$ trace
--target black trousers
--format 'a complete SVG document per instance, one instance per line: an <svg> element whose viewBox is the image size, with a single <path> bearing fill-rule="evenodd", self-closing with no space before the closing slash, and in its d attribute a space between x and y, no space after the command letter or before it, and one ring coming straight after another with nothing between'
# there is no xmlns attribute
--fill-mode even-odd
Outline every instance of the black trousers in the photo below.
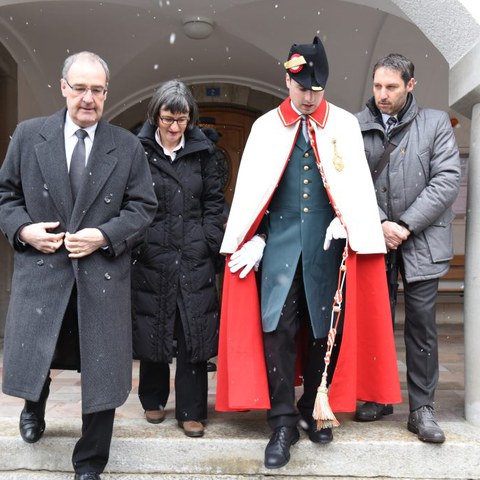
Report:
<svg viewBox="0 0 480 480"><path fill-rule="evenodd" d="M399 272L402 278L404 288L405 308L405 315L404 338L406 350L407 382L410 412L426 405L433 406L435 392L438 382L439 375L438 344L436 322L436 302L439 282L438 278L424 281L406 282L402 255L398 252L393 258L387 256L387 264L390 292L393 309L396 304L396 285Z"/></svg>
<svg viewBox="0 0 480 480"><path fill-rule="evenodd" d="M180 315L177 308L175 324L175 336L177 340L177 348L175 382L175 418L180 421L194 420L199 421L207 419L208 384L207 362L190 363ZM138 391L140 401L144 410L155 410L166 405L170 391L170 364L152 362L140 360L139 385Z"/></svg>
<svg viewBox="0 0 480 480"><path fill-rule="evenodd" d="M88 414L82 414L82 435L75 445L72 457L72 463L76 473L84 473L91 472L102 473L108 461L114 421L115 409ZM49 387L52 380L48 376L38 402L26 401L28 410L44 414L44 407L49 394Z"/></svg>
<svg viewBox="0 0 480 480"><path fill-rule="evenodd" d="M93 472L102 473L108 461L115 414L115 409L111 409L90 414L82 414L82 435L75 445L73 453L72 460L75 472L80 473Z"/></svg>
<svg viewBox="0 0 480 480"><path fill-rule="evenodd" d="M75 472L80 473L93 472L102 473L108 461L114 421L115 409L104 411L82 415L82 433L74 448L72 462ZM51 368L70 369L80 370L80 356L78 331L77 298L76 288L74 287L65 315L57 343ZM49 394L50 377L48 375L38 402L27 402L27 408L35 410L42 407L45 403Z"/></svg>
<svg viewBox="0 0 480 480"><path fill-rule="evenodd" d="M306 419L311 419L318 386L320 385L325 364L324 359L327 347L327 338L317 339L313 337L305 295L301 263L299 263L294 278L281 314L279 323L275 331L263 333L271 407L267 414L267 420L271 429L275 429L281 426L295 426L299 419L299 414ZM295 407L295 392L296 358L300 353L304 354L303 371L303 393ZM330 384L336 364L342 336L338 334L328 370L328 379ZM306 333L306 341L301 345L306 345L306 352L297 352L297 336L303 327Z"/></svg>

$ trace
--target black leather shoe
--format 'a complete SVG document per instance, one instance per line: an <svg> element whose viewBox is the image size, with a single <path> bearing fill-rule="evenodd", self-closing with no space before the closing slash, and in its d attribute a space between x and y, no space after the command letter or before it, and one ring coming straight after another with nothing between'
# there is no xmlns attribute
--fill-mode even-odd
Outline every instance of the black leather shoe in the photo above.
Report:
<svg viewBox="0 0 480 480"><path fill-rule="evenodd" d="M20 415L19 426L20 433L23 440L28 443L35 443L41 438L45 430L45 414L46 404L49 394L49 388L51 381L50 377L47 377L41 392L39 400L36 402L26 400L22 411Z"/></svg>
<svg viewBox="0 0 480 480"><path fill-rule="evenodd" d="M101 480L101 478L99 474L95 472L88 472L86 473L75 473L74 480Z"/></svg>
<svg viewBox="0 0 480 480"><path fill-rule="evenodd" d="M384 416L389 415L393 413L393 406L390 404L381 404L374 402L366 402L356 410L354 418L356 421L363 422L367 422L379 420Z"/></svg>
<svg viewBox="0 0 480 480"><path fill-rule="evenodd" d="M445 437L444 433L436 421L434 408L430 406L423 406L418 409L410 413L407 426L408 430L416 434L421 441L432 443L442 443L445 441Z"/></svg>
<svg viewBox="0 0 480 480"><path fill-rule="evenodd" d="M298 441L299 437L299 433L297 427L293 427L281 426L275 430L265 450L265 467L269 469L273 469L282 467L288 463L290 459L290 447Z"/></svg>
<svg viewBox="0 0 480 480"><path fill-rule="evenodd" d="M207 372L216 372L217 370L217 365L214 363L210 361L208 361L207 364Z"/></svg>
<svg viewBox="0 0 480 480"><path fill-rule="evenodd" d="M316 420L312 417L308 418L303 415L300 424L301 428L308 434L310 440L314 443L326 444L333 441L333 433L331 428L325 428L318 430Z"/></svg>
<svg viewBox="0 0 480 480"><path fill-rule="evenodd" d="M24 441L28 443L34 443L38 441L42 436L45 430L44 413L28 409L28 404L32 402L25 402L25 405L22 411L20 416L19 427L21 436Z"/></svg>

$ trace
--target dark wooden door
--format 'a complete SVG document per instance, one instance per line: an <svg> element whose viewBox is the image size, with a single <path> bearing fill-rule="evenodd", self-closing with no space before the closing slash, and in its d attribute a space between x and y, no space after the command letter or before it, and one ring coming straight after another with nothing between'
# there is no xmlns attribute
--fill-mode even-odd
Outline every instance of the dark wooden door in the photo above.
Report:
<svg viewBox="0 0 480 480"><path fill-rule="evenodd" d="M211 127L216 129L220 135L217 145L225 157L226 168L225 179L225 194L226 202L230 205L233 197L239 166L244 147L252 125L255 120L260 114L249 110L228 106L230 107L214 106L210 105L206 106L199 105L201 127Z"/></svg>

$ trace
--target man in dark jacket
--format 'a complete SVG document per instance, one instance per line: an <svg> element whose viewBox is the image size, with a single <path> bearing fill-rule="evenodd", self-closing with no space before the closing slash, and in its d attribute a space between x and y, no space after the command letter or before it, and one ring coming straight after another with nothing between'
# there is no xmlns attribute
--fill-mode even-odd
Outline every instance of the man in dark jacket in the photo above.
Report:
<svg viewBox="0 0 480 480"><path fill-rule="evenodd" d="M45 427L45 409L50 383L49 368L71 368L81 370L82 402L82 435L74 449L72 460L77 480L98 480L108 460L115 410L127 399L131 386L132 359L130 305L130 250L152 220L156 207L151 177L141 144L132 134L101 119L108 86L109 72L106 63L94 53L82 52L66 58L62 72L61 90L68 107L50 116L28 120L19 124L12 138L0 174L0 227L15 251L12 291L6 325L3 378L3 392L26 400L20 418L20 433L25 442L35 443L42 437Z"/></svg>
<svg viewBox="0 0 480 480"><path fill-rule="evenodd" d="M437 110L418 108L412 92L415 84L413 63L402 55L392 53L378 61L373 70L373 97L369 100L365 109L357 115L362 130L367 158L373 177L387 250L387 265L393 318L395 308L398 274L402 277L405 299L405 336L408 390L410 411L407 428L425 442L444 443L445 435L435 420L434 395L439 373L435 310L439 279L448 270L453 251L451 224L454 216L451 207L458 193L460 177L460 166L458 150L448 114ZM393 412L393 406L368 402L356 410L357 421L374 421Z"/></svg>

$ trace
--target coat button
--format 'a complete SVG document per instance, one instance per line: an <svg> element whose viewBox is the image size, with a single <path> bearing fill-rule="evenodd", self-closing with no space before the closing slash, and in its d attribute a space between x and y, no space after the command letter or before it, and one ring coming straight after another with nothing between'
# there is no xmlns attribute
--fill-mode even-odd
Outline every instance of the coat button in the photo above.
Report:
<svg viewBox="0 0 480 480"><path fill-rule="evenodd" d="M303 169L305 170L303 171L307 171L311 169L310 168L308 165L304 165Z"/></svg>
<svg viewBox="0 0 480 480"><path fill-rule="evenodd" d="M309 156L309 152L305 152L303 156L305 157L303 158L308 158Z"/></svg>
<svg viewBox="0 0 480 480"><path fill-rule="evenodd" d="M307 185L308 183L309 185L309 180L308 179L304 179L303 182L303 184Z"/></svg>
<svg viewBox="0 0 480 480"><path fill-rule="evenodd" d="M381 192L383 193L387 192L387 188L386 186L382 186L381 188Z"/></svg>
<svg viewBox="0 0 480 480"><path fill-rule="evenodd" d="M303 197L304 199L308 199L309 198L309 194L305 193L303 193Z"/></svg>
<svg viewBox="0 0 480 480"><path fill-rule="evenodd" d="M303 208L303 212L306 213L310 212L309 211L309 209L310 208L307 207Z"/></svg>

